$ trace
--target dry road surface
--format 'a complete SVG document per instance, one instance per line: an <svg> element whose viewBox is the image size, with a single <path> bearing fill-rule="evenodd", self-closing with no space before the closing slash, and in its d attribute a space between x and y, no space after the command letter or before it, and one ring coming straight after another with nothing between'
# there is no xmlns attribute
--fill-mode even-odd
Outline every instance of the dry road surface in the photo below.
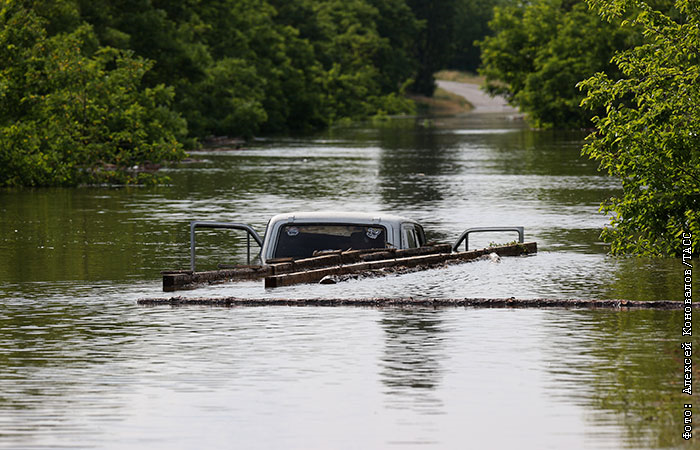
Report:
<svg viewBox="0 0 700 450"><path fill-rule="evenodd" d="M449 81L437 80L437 86L445 90L461 96L468 100L474 107L474 112L498 112L515 114L519 112L517 109L507 104L506 100L501 97L492 97L482 91L478 85L474 84Z"/></svg>

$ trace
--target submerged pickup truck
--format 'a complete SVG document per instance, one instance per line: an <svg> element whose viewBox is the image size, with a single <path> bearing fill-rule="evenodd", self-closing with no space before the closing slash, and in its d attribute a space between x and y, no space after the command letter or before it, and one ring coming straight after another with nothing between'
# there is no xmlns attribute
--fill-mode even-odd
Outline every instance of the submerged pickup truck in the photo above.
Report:
<svg viewBox="0 0 700 450"><path fill-rule="evenodd" d="M190 270L163 271L163 286L166 291L192 287L202 283L245 278L265 278L267 286L272 287L291 282L292 277L286 277L282 282L280 276L301 273L298 280L315 280L324 273L372 270L378 266L386 267L390 265L432 263L454 259L468 260L476 255L468 250L468 237L471 232L518 232L518 244L511 245L515 252L508 250L509 254L536 253L536 243L524 244L524 227L487 227L471 228L464 231L454 244L427 244L423 227L414 220L393 214L352 212L323 211L319 212L295 212L276 215L269 220L263 238L249 224L197 221L190 222ZM247 266L222 267L218 271L196 272L196 232L198 228L231 229L244 230L247 234ZM259 248L259 264L251 266L252 240ZM465 241L465 252L459 253L458 248ZM326 272L315 273L323 268Z"/></svg>
<svg viewBox="0 0 700 450"><path fill-rule="evenodd" d="M286 258L300 259L312 257L315 253L332 250L354 250L391 248L402 249L422 247L426 242L423 227L416 221L400 216L387 214L357 213L326 211L328 212L301 212L278 214L270 219L263 238L249 225L237 223L203 222L197 221L191 223L191 270L195 270L195 229L200 228L227 228L244 230L260 247L259 257L263 265ZM248 250L250 264L250 244Z"/></svg>
<svg viewBox="0 0 700 450"><path fill-rule="evenodd" d="M422 247L425 243L425 234L423 228L415 221L400 216L385 214L326 212L311 212L307 213L283 214L275 216L269 221L261 249L261 258L264 263L280 258L292 258L297 259L313 257L314 253L332 250L358 250L391 248L402 249Z"/></svg>

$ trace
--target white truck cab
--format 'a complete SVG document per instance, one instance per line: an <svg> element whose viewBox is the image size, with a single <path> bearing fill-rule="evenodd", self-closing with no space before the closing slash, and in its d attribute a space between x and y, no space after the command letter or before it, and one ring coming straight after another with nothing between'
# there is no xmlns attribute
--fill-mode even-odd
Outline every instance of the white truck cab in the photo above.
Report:
<svg viewBox="0 0 700 450"><path fill-rule="evenodd" d="M334 250L390 248L403 249L421 247L426 243L423 227L415 221L401 216L381 213L354 213L330 211L322 212L299 212L279 214L270 219L264 237L260 254L263 264L279 258L307 258L313 256L314 251Z"/></svg>
<svg viewBox="0 0 700 450"><path fill-rule="evenodd" d="M323 211L319 212L290 212L276 215L269 220L263 239L250 225L239 223L190 221L190 272L195 273L196 240L194 231L198 228L233 229L245 231L247 235L247 263L251 265L251 239L260 247L260 259L262 266L270 265L284 259L301 259L313 257L315 252L334 250L395 249L402 250L422 247L427 244L423 228L419 223L411 219L396 215L381 213ZM520 243L524 243L524 227L479 227L466 229L452 246L452 251L457 252L461 243L465 242L465 251L469 248L468 234L478 232L497 232L514 231L518 233Z"/></svg>

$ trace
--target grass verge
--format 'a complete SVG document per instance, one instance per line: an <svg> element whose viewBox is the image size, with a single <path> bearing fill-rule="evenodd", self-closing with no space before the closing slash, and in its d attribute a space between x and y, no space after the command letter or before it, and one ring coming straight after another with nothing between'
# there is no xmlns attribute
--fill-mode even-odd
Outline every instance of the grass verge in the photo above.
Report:
<svg viewBox="0 0 700 450"><path fill-rule="evenodd" d="M452 115L467 112L472 110L473 106L463 97L444 90L438 87L432 97L428 97L415 95L410 95L409 98L415 101L419 112L434 115Z"/></svg>
<svg viewBox="0 0 700 450"><path fill-rule="evenodd" d="M443 70L434 74L435 79L440 80L447 81L451 81L474 84L481 85L485 84L485 77L468 72L463 72L452 70Z"/></svg>

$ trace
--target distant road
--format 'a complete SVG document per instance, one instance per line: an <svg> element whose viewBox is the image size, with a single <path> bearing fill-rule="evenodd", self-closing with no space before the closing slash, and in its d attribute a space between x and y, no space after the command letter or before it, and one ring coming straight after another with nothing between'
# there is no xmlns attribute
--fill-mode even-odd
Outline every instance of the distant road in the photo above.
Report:
<svg viewBox="0 0 700 450"><path fill-rule="evenodd" d="M476 112L500 112L517 114L518 110L507 104L506 100L501 97L492 97L481 90L479 86L475 84L450 81L437 80L438 87L463 97L473 105Z"/></svg>

